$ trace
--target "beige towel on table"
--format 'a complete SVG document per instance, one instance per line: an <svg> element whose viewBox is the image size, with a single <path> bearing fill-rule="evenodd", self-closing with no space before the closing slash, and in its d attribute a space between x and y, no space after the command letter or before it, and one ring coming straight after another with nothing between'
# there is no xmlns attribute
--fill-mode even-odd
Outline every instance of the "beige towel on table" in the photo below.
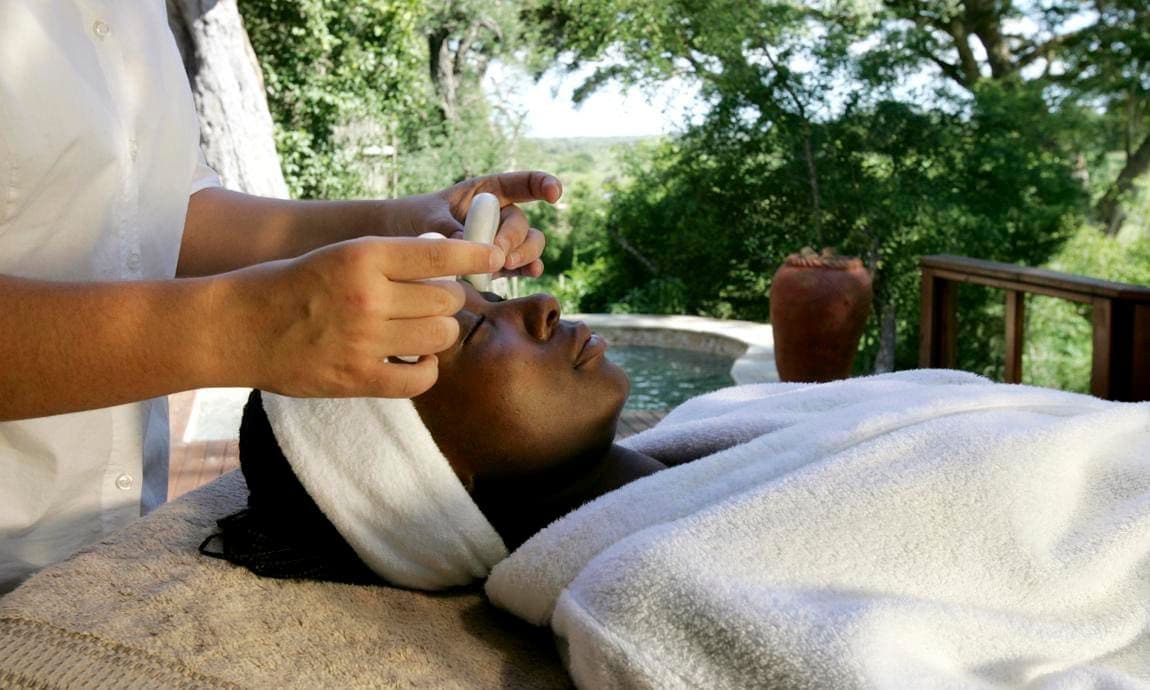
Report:
<svg viewBox="0 0 1150 690"><path fill-rule="evenodd" d="M569 684L549 637L492 608L476 590L431 595L396 588L263 579L225 562L202 557L195 548L215 528L215 520L246 505L246 487L237 471L172 503L58 565L45 569L0 601L0 686L73 687L424 687L563 687Z"/></svg>

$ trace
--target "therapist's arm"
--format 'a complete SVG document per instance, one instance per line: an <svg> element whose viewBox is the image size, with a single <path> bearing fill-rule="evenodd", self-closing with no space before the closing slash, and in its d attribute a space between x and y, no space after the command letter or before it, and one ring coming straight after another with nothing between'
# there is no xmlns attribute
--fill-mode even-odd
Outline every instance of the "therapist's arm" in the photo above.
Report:
<svg viewBox="0 0 1150 690"><path fill-rule="evenodd" d="M499 250L469 242L404 239L361 239L314 251L294 260L276 262L205 278L128 282L92 283L51 282L0 275L0 421L43 416L116 405L198 387L250 386L294 396L357 396L412 397L429 388L438 377L435 355L457 340L459 324L452 316L464 303L463 290L455 283L418 284L410 280L448 274L491 272L506 259ZM388 356L427 355L411 364L388 361Z"/></svg>
<svg viewBox="0 0 1150 690"><path fill-rule="evenodd" d="M220 347L215 330L207 327L215 309L210 279L127 283L72 283L31 280L0 275L0 386L0 421L37 417L122 404L190 388L221 385L226 378L216 368Z"/></svg>
<svg viewBox="0 0 1150 690"><path fill-rule="evenodd" d="M448 237L457 236L473 196L481 192L494 193L503 207L500 227L495 240L506 256L504 271L533 276L541 275L543 268L539 259L545 242L540 231L530 228L525 213L514 204L536 200L556 203L563 191L557 178L539 171L523 171L473 178L436 193L379 201L290 201L254 196L217 188L202 189L190 198L177 272L178 276L204 276L263 262L294 257L326 245L365 236L414 237L425 232L438 232Z"/></svg>

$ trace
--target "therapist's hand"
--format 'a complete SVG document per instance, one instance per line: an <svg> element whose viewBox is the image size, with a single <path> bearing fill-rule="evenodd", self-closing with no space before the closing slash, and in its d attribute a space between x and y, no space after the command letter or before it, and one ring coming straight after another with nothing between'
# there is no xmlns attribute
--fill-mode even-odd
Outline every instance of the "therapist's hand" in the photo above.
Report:
<svg viewBox="0 0 1150 690"><path fill-rule="evenodd" d="M413 397L429 389L437 379L437 358L433 355L455 344L460 326L452 316L464 305L464 290L453 282L418 283L410 281L433 277L494 271L504 264L503 251L472 242L401 238L362 238L324 247L294 259L266 263L219 276L212 307L217 355L222 366L232 368L227 378L281 394L300 397ZM417 363L391 362L386 358L399 355L422 355Z"/></svg>
<svg viewBox="0 0 1150 690"><path fill-rule="evenodd" d="M554 204L562 195L562 185L556 177L540 171L519 171L469 179L436 193L409 197L392 201L392 214L388 220L403 234L416 235L426 232L438 232L447 237L462 238L462 225L473 197L478 193L487 192L497 196L502 207L500 226L494 241L506 256L501 274L537 277L543 273L541 258L545 242L543 234L530 226L525 214L516 204L539 200Z"/></svg>

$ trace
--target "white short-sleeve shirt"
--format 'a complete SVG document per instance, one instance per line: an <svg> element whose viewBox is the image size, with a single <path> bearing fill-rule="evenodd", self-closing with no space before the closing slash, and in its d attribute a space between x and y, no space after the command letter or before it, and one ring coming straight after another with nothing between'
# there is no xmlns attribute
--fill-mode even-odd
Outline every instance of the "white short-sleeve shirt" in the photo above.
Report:
<svg viewBox="0 0 1150 690"><path fill-rule="evenodd" d="M172 278L175 272L189 195L219 181L200 155L198 124L182 61L168 26L164 0L1 0L0 5L0 274L30 278L73 281L112 281ZM0 423L0 593L7 590L31 571L62 558L163 502L167 494L167 402L160 400L46 418ZM77 313L76 319L97 321L108 315Z"/></svg>

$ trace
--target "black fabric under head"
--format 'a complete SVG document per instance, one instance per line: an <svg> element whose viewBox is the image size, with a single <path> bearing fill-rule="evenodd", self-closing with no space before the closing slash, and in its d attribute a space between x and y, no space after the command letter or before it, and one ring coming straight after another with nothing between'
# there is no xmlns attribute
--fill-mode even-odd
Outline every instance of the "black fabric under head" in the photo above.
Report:
<svg viewBox="0 0 1150 690"><path fill-rule="evenodd" d="M377 583L382 582L359 558L321 511L299 481L279 446L264 409L260 391L253 391L244 409L240 432L240 466L249 490L248 508L218 520L219 532L208 537L200 546L200 553L240 565L263 577L319 580L355 583Z"/></svg>

